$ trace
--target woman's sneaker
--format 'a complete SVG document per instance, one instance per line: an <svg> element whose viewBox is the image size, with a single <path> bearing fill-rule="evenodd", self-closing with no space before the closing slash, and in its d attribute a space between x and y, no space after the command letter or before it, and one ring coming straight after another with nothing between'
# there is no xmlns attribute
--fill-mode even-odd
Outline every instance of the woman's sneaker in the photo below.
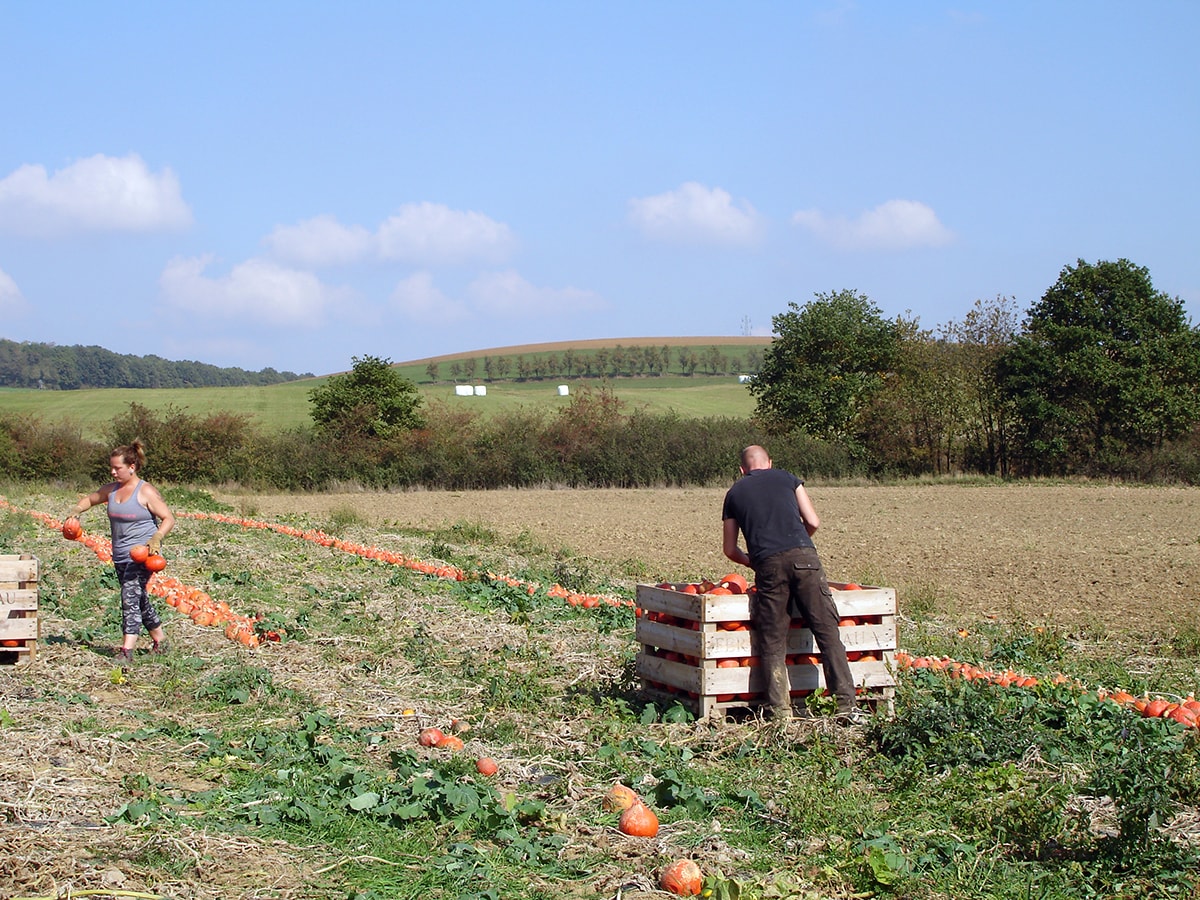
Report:
<svg viewBox="0 0 1200 900"><path fill-rule="evenodd" d="M122 665L132 665L134 661L133 653L132 650L121 647L114 651L115 660Z"/></svg>
<svg viewBox="0 0 1200 900"><path fill-rule="evenodd" d="M150 652L155 655L162 655L168 652L170 648L169 642L165 640L161 641L154 641L151 647Z"/></svg>

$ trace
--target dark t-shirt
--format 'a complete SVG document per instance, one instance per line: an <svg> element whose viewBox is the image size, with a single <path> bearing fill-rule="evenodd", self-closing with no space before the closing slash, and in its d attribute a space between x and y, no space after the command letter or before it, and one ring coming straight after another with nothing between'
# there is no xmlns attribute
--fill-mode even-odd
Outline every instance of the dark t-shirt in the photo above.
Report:
<svg viewBox="0 0 1200 900"><path fill-rule="evenodd" d="M774 554L794 548L814 546L801 517L795 492L803 481L784 469L752 469L729 489L724 500L722 518L736 520L745 539L747 552L753 567Z"/></svg>

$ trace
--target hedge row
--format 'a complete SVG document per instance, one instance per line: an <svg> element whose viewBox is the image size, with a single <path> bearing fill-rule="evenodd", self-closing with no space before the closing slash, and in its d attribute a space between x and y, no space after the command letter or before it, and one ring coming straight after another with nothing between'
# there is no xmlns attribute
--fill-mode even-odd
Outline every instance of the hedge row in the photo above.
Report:
<svg viewBox="0 0 1200 900"><path fill-rule="evenodd" d="M267 434L245 417L223 413L197 417L172 407L158 414L136 404L112 422L103 445L83 438L79 426L45 422L33 416L0 416L0 477L19 480L56 481L79 485L102 483L109 479L108 452L114 447L140 439L148 450L147 479L175 484L236 484L255 489L320 490L347 483L373 488L482 489L545 486L594 487L637 487L723 484L735 480L739 450L750 442L767 444L777 464L813 477L842 478L864 473L846 449L798 434L770 437L751 420L729 417L686 419L677 415L625 410L611 394L582 394L566 409L552 415L525 409L489 416L437 406L426 411L424 427L384 440L348 435L333 438L308 427Z"/></svg>

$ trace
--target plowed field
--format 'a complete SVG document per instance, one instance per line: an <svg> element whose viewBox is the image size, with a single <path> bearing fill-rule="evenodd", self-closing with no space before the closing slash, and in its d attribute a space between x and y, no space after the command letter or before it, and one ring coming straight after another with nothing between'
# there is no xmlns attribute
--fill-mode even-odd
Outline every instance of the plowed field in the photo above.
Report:
<svg viewBox="0 0 1200 900"><path fill-rule="evenodd" d="M808 486L823 522L816 539L830 578L897 587L901 605L971 621L983 616L1097 631L1152 633L1158 629L1200 625L1200 489L1097 485L1012 485ZM720 575L730 568L720 552L720 511L723 489L659 489L651 490L550 490L326 494L303 497L266 495L225 500L253 503L261 515L274 516L304 510L318 516L350 507L369 522L432 527L463 522L484 524L507 538L526 532L548 547L618 564L635 581Z"/></svg>

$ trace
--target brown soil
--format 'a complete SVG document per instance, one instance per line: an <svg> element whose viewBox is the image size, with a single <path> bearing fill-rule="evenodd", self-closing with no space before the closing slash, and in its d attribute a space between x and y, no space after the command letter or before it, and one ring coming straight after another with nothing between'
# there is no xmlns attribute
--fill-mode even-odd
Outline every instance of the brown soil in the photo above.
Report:
<svg viewBox="0 0 1200 900"><path fill-rule="evenodd" d="M1200 625L1200 489L1097 485L1008 485L808 486L823 522L816 539L830 579L896 587L901 603L970 621L985 616L1014 621L1036 621L1096 631L1141 632ZM526 532L551 549L620 564L633 582L718 576L732 568L720 553L720 510L723 488L636 490L548 490L325 494L302 497L270 495L227 499L236 504L252 503L260 516L271 517L304 510L318 517L349 507L369 521L430 528L465 522L487 525L507 539Z"/></svg>

